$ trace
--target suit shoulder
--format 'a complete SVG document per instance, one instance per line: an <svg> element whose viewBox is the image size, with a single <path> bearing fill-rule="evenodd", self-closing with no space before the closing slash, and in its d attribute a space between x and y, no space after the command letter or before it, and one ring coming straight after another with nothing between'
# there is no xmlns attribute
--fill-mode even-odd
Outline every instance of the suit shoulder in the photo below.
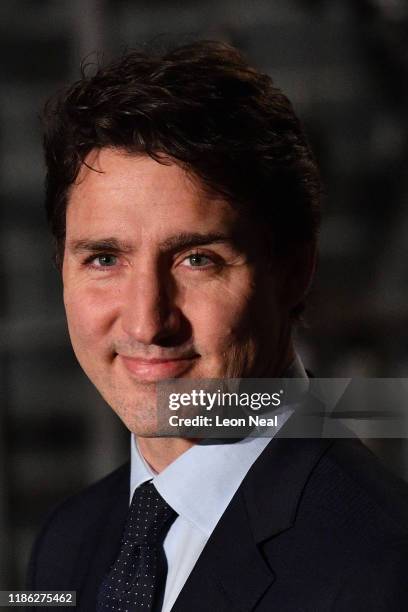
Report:
<svg viewBox="0 0 408 612"><path fill-rule="evenodd" d="M67 564L73 566L74 560L84 541L97 536L106 517L111 510L112 504L126 509L128 500L130 467L127 463L88 487L57 505L49 514L35 541L28 566L27 581L28 588L34 588L43 573L52 573L57 566L62 565L62 556L61 551L65 551L63 557Z"/></svg>
<svg viewBox="0 0 408 612"><path fill-rule="evenodd" d="M93 509L100 509L101 506L111 502L112 498L117 496L125 491L129 492L130 465L126 463L107 475L76 494L59 503L51 512L46 520L45 527L51 523L67 520L76 520L78 515L83 516L92 514Z"/></svg>
<svg viewBox="0 0 408 612"><path fill-rule="evenodd" d="M314 498L320 506L329 510L333 518L349 526L354 525L356 532L367 535L371 533L375 540L401 538L408 537L408 484L390 472L372 452L360 440L340 439L335 441L321 459L306 488L305 496L309 502Z"/></svg>

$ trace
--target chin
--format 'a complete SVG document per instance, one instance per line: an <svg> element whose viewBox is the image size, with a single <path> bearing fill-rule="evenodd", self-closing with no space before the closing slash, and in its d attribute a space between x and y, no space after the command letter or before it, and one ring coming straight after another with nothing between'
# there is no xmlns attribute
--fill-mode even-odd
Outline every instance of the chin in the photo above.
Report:
<svg viewBox="0 0 408 612"><path fill-rule="evenodd" d="M157 435L158 427L157 409L155 405L150 407L145 405L142 409L139 405L135 406L130 406L125 409L122 405L113 409L127 428L133 433L138 436L153 436Z"/></svg>
<svg viewBox="0 0 408 612"><path fill-rule="evenodd" d="M139 436L143 436L156 435L158 427L157 392L155 383L150 383L142 384L138 383L135 388L129 391L125 396L110 392L103 394L105 400L130 431Z"/></svg>

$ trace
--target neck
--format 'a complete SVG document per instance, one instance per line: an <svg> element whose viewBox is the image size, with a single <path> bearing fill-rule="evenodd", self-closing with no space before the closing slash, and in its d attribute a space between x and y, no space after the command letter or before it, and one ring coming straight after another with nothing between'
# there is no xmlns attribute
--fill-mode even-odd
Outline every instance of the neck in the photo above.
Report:
<svg viewBox="0 0 408 612"><path fill-rule="evenodd" d="M290 341L284 354L284 356L281 360L279 365L277 365L274 371L273 377L283 377L285 373L291 365L295 359L295 352L292 340Z"/></svg>

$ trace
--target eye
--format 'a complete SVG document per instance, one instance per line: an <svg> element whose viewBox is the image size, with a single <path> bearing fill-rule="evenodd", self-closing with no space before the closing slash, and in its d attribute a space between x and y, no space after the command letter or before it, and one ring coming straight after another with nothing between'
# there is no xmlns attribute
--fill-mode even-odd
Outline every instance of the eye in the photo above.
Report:
<svg viewBox="0 0 408 612"><path fill-rule="evenodd" d="M115 255L107 254L100 254L89 259L88 263L95 267L100 268L111 267L117 264L118 259Z"/></svg>
<svg viewBox="0 0 408 612"><path fill-rule="evenodd" d="M192 268L205 268L210 266L214 264L214 262L209 256L199 253L191 254L183 260L183 265Z"/></svg>

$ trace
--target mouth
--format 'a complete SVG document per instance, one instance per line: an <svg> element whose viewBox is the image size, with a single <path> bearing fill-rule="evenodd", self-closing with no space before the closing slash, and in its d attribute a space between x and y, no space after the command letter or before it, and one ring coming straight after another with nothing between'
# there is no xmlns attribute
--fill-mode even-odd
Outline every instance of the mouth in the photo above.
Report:
<svg viewBox="0 0 408 612"><path fill-rule="evenodd" d="M193 365L199 355L178 358L166 359L143 359L135 358L119 355L121 361L128 372L134 378L140 382L155 382L171 378L175 378L183 376Z"/></svg>

